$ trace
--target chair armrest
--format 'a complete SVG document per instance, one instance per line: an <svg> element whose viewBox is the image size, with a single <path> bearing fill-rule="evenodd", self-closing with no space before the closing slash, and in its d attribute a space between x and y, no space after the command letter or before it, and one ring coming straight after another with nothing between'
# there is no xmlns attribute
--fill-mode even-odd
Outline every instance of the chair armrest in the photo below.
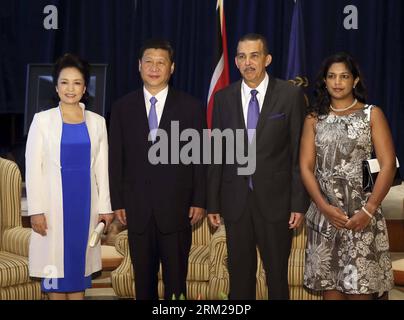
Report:
<svg viewBox="0 0 404 320"><path fill-rule="evenodd" d="M306 225L304 220L300 227L298 228L293 230L293 235L291 247L293 249L305 249L306 247L307 238L306 233Z"/></svg>
<svg viewBox="0 0 404 320"><path fill-rule="evenodd" d="M115 248L120 254L124 256L124 257L121 263L112 273L115 274L127 274L132 280L134 277L132 263L130 254L128 241L127 230L123 231L117 235L115 243Z"/></svg>
<svg viewBox="0 0 404 320"><path fill-rule="evenodd" d="M127 230L124 230L117 235L115 239L115 248L118 252L124 256L128 255L129 253L128 239Z"/></svg>
<svg viewBox="0 0 404 320"><path fill-rule="evenodd" d="M227 268L227 255L226 236L225 229L224 225L221 225L212 236L209 246L210 271L210 275L222 278L227 276L228 273Z"/></svg>
<svg viewBox="0 0 404 320"><path fill-rule="evenodd" d="M220 225L219 227L213 235L209 244L209 260L210 267L209 278L209 295L208 299L216 300L218 299L222 299L223 294L226 295L228 294L229 286L229 277L227 263L227 255L226 234L224 225Z"/></svg>
<svg viewBox="0 0 404 320"><path fill-rule="evenodd" d="M124 298L134 297L134 273L129 249L128 240L127 230L124 230L117 235L115 243L115 247L118 252L124 256L124 257L121 263L116 269L111 272L111 278L112 286L117 296Z"/></svg>
<svg viewBox="0 0 404 320"><path fill-rule="evenodd" d="M2 249L7 252L26 257L28 257L29 248L29 244L31 233L32 228L24 228L19 226L17 227L11 228L4 231L2 242Z"/></svg>

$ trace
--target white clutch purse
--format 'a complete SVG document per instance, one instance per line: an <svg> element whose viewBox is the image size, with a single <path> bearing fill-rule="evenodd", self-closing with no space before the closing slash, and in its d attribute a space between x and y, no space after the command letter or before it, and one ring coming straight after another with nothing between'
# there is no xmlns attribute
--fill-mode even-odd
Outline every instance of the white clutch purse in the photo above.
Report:
<svg viewBox="0 0 404 320"><path fill-rule="evenodd" d="M89 245L91 247L95 247L100 240L102 234L103 234L105 226L105 221L103 220L100 222L99 222L97 226L91 235Z"/></svg>

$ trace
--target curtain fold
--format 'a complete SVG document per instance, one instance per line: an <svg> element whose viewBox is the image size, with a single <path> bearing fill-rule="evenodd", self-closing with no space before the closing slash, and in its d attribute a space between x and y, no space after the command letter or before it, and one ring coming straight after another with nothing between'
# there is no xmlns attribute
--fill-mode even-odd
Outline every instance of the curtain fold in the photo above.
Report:
<svg viewBox="0 0 404 320"><path fill-rule="evenodd" d="M215 30L215 14L216 0L33 0L0 1L0 113L24 113L26 70L27 63L53 63L57 57L66 52L75 52L92 63L108 63L107 103L106 108L108 113L113 101L141 85L138 70L138 52L143 41L151 37L163 37L171 41L176 51L176 70L172 79L173 85L194 95L202 101L206 101L210 79L214 66L212 49ZM404 13L400 0L301 0L305 30L307 75L312 83L323 59L328 55L342 50L351 52L359 62L369 91L369 101L382 107L390 123L398 155L404 167L404 112L404 103L401 77L403 73L402 52L403 35L401 29ZM233 63L238 40L244 33L255 32L264 34L268 39L269 49L273 56L273 62L268 71L281 78L287 66L290 26L293 9L293 0L225 0L231 81L239 79L239 74ZM44 7L50 4L58 8L59 30L44 30ZM359 30L345 30L343 23L346 16L343 11L346 5L354 5L358 8Z"/></svg>

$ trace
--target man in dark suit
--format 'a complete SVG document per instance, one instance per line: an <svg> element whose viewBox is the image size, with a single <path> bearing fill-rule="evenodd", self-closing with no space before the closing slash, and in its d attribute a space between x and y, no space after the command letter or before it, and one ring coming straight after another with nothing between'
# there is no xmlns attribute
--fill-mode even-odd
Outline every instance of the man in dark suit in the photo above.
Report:
<svg viewBox="0 0 404 320"><path fill-rule="evenodd" d="M274 78L266 73L266 68L271 62L272 58L268 51L266 39L259 34L248 34L239 40L235 62L243 79L218 92L214 97L213 128L221 129L244 130L246 145L256 144L256 153L248 158L256 157L256 172L249 176L239 175L237 170L240 166L236 160L234 164L211 164L208 168L208 178L207 209L210 222L215 226L219 226L223 217L226 229L230 283L230 299L256 299L257 245L260 252L266 273L270 299L288 299L288 259L291 247L292 230L300 225L309 203L307 195L301 180L299 166L299 143L305 111L304 95L300 89L287 82ZM228 146L221 149L224 160Z"/></svg>
<svg viewBox="0 0 404 320"><path fill-rule="evenodd" d="M158 299L158 272L161 261L165 290L164 295L165 299L171 299L174 294L177 299L182 294L186 295L186 280L192 233L191 225L195 224L205 215L206 177L203 165L196 162L184 166L180 161L171 160L177 158L179 150L187 142L179 141L177 133L190 128L197 130L200 135L205 125L202 105L193 98L168 86L169 79L174 71L173 49L167 41L149 40L141 49L139 59L139 71L144 84L142 88L127 95L113 105L110 123L110 145L109 154L111 202L115 213L120 222L128 225L128 235L130 252L135 273L135 283L136 299ZM168 150L168 164L153 164L156 158L166 159L163 153ZM168 143L154 154L151 150L159 144ZM160 133L166 134L168 139L162 139Z"/></svg>

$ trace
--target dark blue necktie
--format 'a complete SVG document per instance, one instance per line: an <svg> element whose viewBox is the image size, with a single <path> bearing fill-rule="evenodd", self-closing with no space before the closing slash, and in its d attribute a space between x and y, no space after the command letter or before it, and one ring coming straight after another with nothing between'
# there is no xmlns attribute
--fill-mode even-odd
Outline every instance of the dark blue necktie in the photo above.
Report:
<svg viewBox="0 0 404 320"><path fill-rule="evenodd" d="M256 131L256 127L257 125L260 112L259 107L259 103L257 99L257 97L258 91L254 89L252 90L251 91L251 98L249 102L247 116L247 127L248 137L249 143L251 143L254 137L254 135ZM249 186L251 190L253 190L252 177L251 175L249 178Z"/></svg>
<svg viewBox="0 0 404 320"><path fill-rule="evenodd" d="M156 138L157 131L158 127L158 122L156 110L156 106L157 100L154 96L150 98L151 106L148 119L149 126L151 138L153 143L155 142Z"/></svg>

